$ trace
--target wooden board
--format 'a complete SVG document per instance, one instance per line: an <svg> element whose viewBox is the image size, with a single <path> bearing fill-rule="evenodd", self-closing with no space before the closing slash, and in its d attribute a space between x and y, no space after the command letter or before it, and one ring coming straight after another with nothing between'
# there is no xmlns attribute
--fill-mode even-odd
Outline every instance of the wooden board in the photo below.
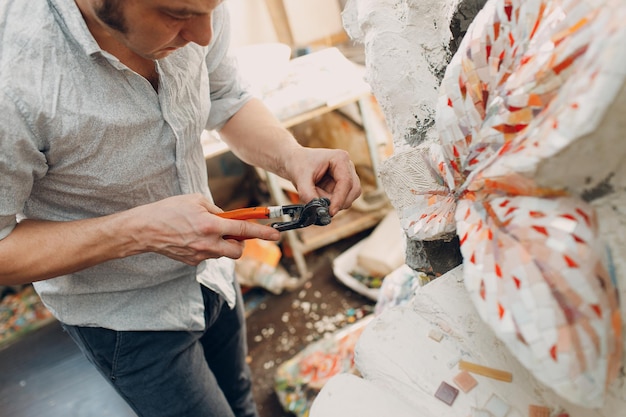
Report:
<svg viewBox="0 0 626 417"><path fill-rule="evenodd" d="M381 220L392 208L386 206L370 212L362 212L352 209L345 210L333 218L332 223L324 227L318 226L312 226L297 232L302 243L301 249L304 254L350 236L356 233L376 226Z"/></svg>
<svg viewBox="0 0 626 417"><path fill-rule="evenodd" d="M265 0L266 5L272 21L279 42L292 46L294 42L286 11L283 0Z"/></svg>

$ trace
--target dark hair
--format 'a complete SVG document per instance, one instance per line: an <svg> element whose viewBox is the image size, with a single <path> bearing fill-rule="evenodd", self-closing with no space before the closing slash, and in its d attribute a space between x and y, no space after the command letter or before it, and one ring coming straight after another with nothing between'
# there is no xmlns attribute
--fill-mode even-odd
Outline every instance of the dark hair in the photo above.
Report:
<svg viewBox="0 0 626 417"><path fill-rule="evenodd" d="M122 11L122 5L124 0L101 0L100 4L94 8L96 16L107 25L113 29L124 34L128 32L127 24Z"/></svg>

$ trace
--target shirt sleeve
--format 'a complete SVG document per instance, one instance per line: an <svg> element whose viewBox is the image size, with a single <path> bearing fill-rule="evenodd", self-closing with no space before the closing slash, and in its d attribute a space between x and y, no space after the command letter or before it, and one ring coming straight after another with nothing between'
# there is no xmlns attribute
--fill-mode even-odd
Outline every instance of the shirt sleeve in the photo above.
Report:
<svg viewBox="0 0 626 417"><path fill-rule="evenodd" d="M5 85L0 85L0 179L0 239L3 239L9 235L17 223L17 216L21 214L25 203L30 195L35 179L44 175L47 171L47 165L41 141L35 136L29 126L26 115L26 107L18 101Z"/></svg>
<svg viewBox="0 0 626 417"><path fill-rule="evenodd" d="M244 87L241 79L238 74L236 59L229 54L230 38L230 17L225 2L214 11L213 27L214 33L213 42L209 45L209 49L206 59L206 63L209 75L211 108L206 128L209 130L221 128L252 96Z"/></svg>

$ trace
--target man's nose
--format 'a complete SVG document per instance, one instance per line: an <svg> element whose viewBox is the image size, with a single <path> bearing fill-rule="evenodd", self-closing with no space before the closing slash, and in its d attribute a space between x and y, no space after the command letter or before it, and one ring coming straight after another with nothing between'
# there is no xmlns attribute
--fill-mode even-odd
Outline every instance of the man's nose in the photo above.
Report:
<svg viewBox="0 0 626 417"><path fill-rule="evenodd" d="M185 25L180 32L180 36L187 41L195 43L201 46L207 46L210 42L213 36L212 23L212 14L207 14L205 15L197 16L187 21Z"/></svg>

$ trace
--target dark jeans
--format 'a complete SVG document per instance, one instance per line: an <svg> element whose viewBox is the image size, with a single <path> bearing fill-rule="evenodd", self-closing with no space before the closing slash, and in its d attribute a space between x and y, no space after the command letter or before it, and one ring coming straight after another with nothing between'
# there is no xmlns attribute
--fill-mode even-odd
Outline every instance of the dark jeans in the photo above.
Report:
<svg viewBox="0 0 626 417"><path fill-rule="evenodd" d="M140 417L247 417L258 416L252 394L250 370L245 360L247 351L242 298L238 290L237 308L232 311L218 294L203 287L207 328L204 332L166 331L114 331L108 329L62 325L86 356Z"/></svg>

